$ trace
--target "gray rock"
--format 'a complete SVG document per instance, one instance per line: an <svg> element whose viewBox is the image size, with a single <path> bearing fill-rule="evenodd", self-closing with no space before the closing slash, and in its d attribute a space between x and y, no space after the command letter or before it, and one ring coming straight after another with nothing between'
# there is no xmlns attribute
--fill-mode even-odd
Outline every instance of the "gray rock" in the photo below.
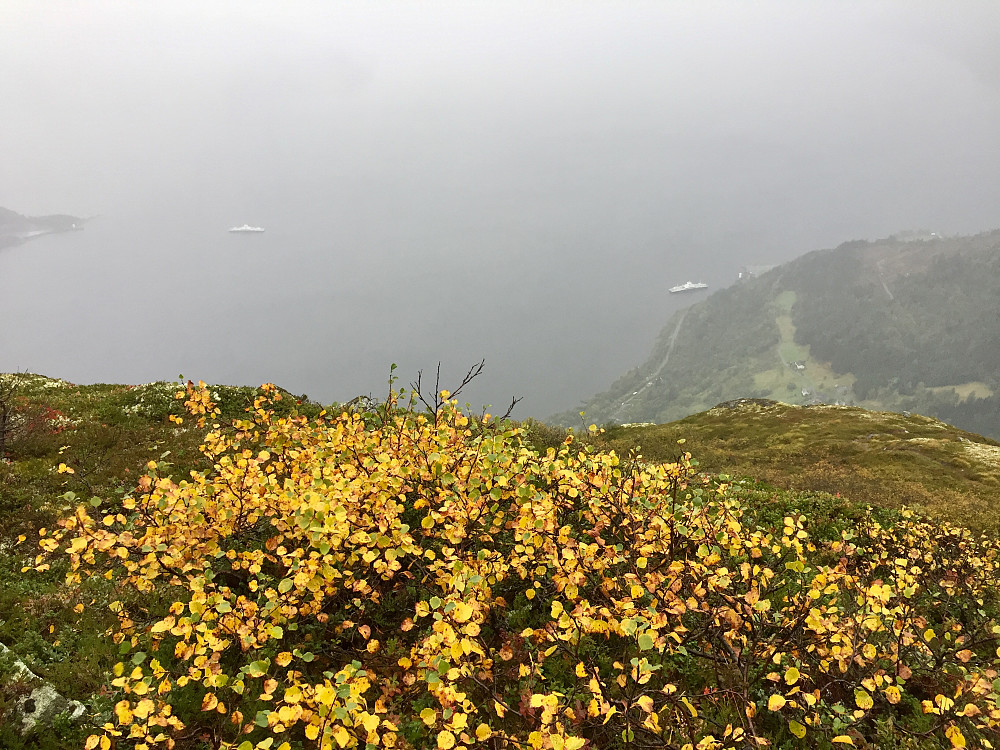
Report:
<svg viewBox="0 0 1000 750"><path fill-rule="evenodd" d="M26 690L31 689L17 701L22 735L30 734L38 725L49 726L57 715L66 715L72 720L79 720L86 714L86 707L78 701L68 699L59 694L51 685L36 675L4 645L0 642L0 657L12 660L13 668L7 675L0 676L0 682L7 683L15 682L24 684Z"/></svg>

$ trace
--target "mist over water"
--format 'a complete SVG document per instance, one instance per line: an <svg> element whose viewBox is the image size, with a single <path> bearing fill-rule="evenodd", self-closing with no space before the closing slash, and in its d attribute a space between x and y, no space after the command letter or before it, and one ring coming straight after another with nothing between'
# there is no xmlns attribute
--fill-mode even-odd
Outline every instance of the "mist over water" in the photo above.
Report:
<svg viewBox="0 0 1000 750"><path fill-rule="evenodd" d="M644 359L671 312L697 298L667 295L668 287L693 279L718 288L733 281L740 265L779 263L810 250L920 227L945 234L974 232L1000 226L1000 64L989 34L1000 18L990 3L848 7L841 3L501 4L173 4L153 8L114 3L73 6L14 3L0 35L0 100L12 103L0 121L0 205L27 214L99 215L81 232L45 237L0 253L0 371L22 369L78 381L142 382L178 376L246 385L269 381L326 402L383 391L391 362L404 382L443 363L443 386L451 387L472 363L487 359L486 373L466 395L475 405L525 397L515 414L542 416L574 405ZM267 227L264 235L228 235L226 228L245 223Z"/></svg>

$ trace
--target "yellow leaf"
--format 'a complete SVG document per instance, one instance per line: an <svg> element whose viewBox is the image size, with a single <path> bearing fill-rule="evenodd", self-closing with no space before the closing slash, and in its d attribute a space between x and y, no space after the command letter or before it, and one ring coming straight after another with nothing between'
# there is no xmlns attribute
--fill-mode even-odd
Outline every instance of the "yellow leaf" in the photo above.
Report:
<svg viewBox="0 0 1000 750"><path fill-rule="evenodd" d="M475 733L478 740L483 741L487 740L492 734L492 730L488 725L484 724L479 724L476 729Z"/></svg>
<svg viewBox="0 0 1000 750"><path fill-rule="evenodd" d="M945 734L950 741L953 748L962 748L966 747L966 740L958 726L952 725L945 730Z"/></svg>
<svg viewBox="0 0 1000 750"><path fill-rule="evenodd" d="M855 744L852 738L848 735L838 735L832 739L832 743L839 743L848 744L852 746Z"/></svg>
<svg viewBox="0 0 1000 750"><path fill-rule="evenodd" d="M454 747L456 740L454 735L449 730L443 730L437 734L437 746L442 750L450 750L450 748Z"/></svg>
<svg viewBox="0 0 1000 750"><path fill-rule="evenodd" d="M362 724L366 731L370 733L374 731L378 728L380 721L378 716L370 714L362 714Z"/></svg>
<svg viewBox="0 0 1000 750"><path fill-rule="evenodd" d="M855 688L855 700L856 704L860 709L867 710L871 709L874 705L874 702L870 694L862 688Z"/></svg>
<svg viewBox="0 0 1000 750"><path fill-rule="evenodd" d="M781 695L775 694L770 697L768 703L768 709L771 711L778 711L782 709L786 702L785 698Z"/></svg>
<svg viewBox="0 0 1000 750"><path fill-rule="evenodd" d="M698 718L698 711L694 706L686 697L682 697L681 702L687 707L691 714L693 718Z"/></svg>
<svg viewBox="0 0 1000 750"><path fill-rule="evenodd" d="M431 708L424 708L420 713L420 717L423 722L428 726L433 726L436 721L436 712Z"/></svg>
<svg viewBox="0 0 1000 750"><path fill-rule="evenodd" d="M452 612L452 615L456 622L462 623L468 621L471 617L473 613L473 608L468 604L464 602L461 602L457 604Z"/></svg>
<svg viewBox="0 0 1000 750"><path fill-rule="evenodd" d="M332 734L334 739L341 748L346 747L350 740L350 736L346 729L341 725L337 725L333 730Z"/></svg>
<svg viewBox="0 0 1000 750"><path fill-rule="evenodd" d="M102 736L96 735L91 735L87 738L85 746L85 750L94 750L97 746Z"/></svg>
<svg viewBox="0 0 1000 750"><path fill-rule="evenodd" d="M139 719L143 721L152 713L155 707L153 701L149 699L143 699L135 706L133 713Z"/></svg>
<svg viewBox="0 0 1000 750"><path fill-rule="evenodd" d="M638 698L637 702L640 707L647 713L651 713L653 711L654 705L653 699L649 695L645 695Z"/></svg>
<svg viewBox="0 0 1000 750"><path fill-rule="evenodd" d="M789 731L798 738L801 739L805 737L807 731L805 726L797 721L793 720L789 722Z"/></svg>
<svg viewBox="0 0 1000 750"><path fill-rule="evenodd" d="M118 724L125 726L131 723L133 717L128 700L122 700L115 705L115 713L118 719Z"/></svg>
<svg viewBox="0 0 1000 750"><path fill-rule="evenodd" d="M899 688L894 685L889 685L884 691L884 692L889 703L895 705L899 703L901 699L901 693Z"/></svg>
<svg viewBox="0 0 1000 750"><path fill-rule="evenodd" d="M310 724L305 727L305 736L310 740L314 740L318 738L319 732L319 727L314 724Z"/></svg>
<svg viewBox="0 0 1000 750"><path fill-rule="evenodd" d="M799 671L796 667L792 666L786 672L784 676L785 682L789 685L793 685L799 680L801 675Z"/></svg>

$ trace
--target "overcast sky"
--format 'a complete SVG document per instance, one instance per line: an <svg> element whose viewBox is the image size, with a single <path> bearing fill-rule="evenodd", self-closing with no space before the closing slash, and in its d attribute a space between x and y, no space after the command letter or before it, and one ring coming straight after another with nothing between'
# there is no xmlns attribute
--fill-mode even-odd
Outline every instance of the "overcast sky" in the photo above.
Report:
<svg viewBox="0 0 1000 750"><path fill-rule="evenodd" d="M581 321L593 329L583 359L557 390L563 399L582 399L643 358L671 310L643 308L655 282L662 288L696 276L718 287L743 263L774 263L850 239L882 237L905 228L968 234L1000 226L1000 4L994 0L782 2L330 2L77 2L0 0L0 205L26 214L133 215L140 225L200 216L207 225L266 221L270 233L294 225L342 231L343 269L371 260L358 274L404 273L429 285L446 269L456 284L503 276L515 266L539 309L536 318L505 318L502 301L517 296L502 285L490 286L497 328L469 330L463 335L484 337L509 359L512 349L535 352L517 366L549 381L581 347L565 337ZM614 314L560 318L568 307L594 299ZM420 342L439 321L422 309L428 331L410 320L406 342ZM430 364L448 355L428 344Z"/></svg>
<svg viewBox="0 0 1000 750"><path fill-rule="evenodd" d="M357 158L433 160L447 154L460 160L438 168L489 170L512 158L572 160L574 169L613 181L643 180L649 162L672 178L655 184L658 198L708 212L704 202L754 194L758 201L787 200L790 220L828 201L866 225L873 210L943 221L956 231L994 226L1000 138L1000 2L930 2L527 2L463 3L387 2L73 2L4 0L0 30L0 144L3 154L0 204L28 212L52 210L104 211L107 203L134 194L140 177L181 182L216 163L243 157L288 168L311 166L299 145L311 141L320 151L334 142ZM635 143L650 145L637 164ZM580 149L601 166L588 165Z"/></svg>

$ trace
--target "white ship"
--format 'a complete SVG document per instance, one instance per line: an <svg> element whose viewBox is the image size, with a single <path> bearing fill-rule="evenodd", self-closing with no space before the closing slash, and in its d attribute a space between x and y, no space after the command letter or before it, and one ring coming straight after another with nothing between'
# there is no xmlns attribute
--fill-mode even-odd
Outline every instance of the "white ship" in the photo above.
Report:
<svg viewBox="0 0 1000 750"><path fill-rule="evenodd" d="M706 283L688 281L681 285L675 286L669 289L669 293L677 293L708 288Z"/></svg>
<svg viewBox="0 0 1000 750"><path fill-rule="evenodd" d="M261 233L265 232L265 229L261 227L256 227L245 224L238 227L231 227L228 231L231 233Z"/></svg>

